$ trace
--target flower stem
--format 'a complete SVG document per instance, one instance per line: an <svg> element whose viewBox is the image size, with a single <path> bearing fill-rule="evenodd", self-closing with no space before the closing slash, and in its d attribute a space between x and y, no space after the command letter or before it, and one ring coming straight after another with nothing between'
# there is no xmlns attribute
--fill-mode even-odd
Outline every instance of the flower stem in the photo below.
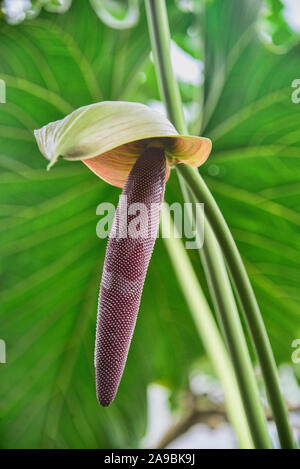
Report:
<svg viewBox="0 0 300 469"><path fill-rule="evenodd" d="M213 232L207 220L205 220L204 241L202 249L198 250L202 261L210 293L223 335L225 339L235 372L252 436L256 449L268 449L272 448L271 442L268 433L265 415L262 405L260 401L259 393L247 345L244 335L236 303L228 276L222 252ZM192 202L195 209L197 201L192 193L184 185L182 189L186 201ZM197 231L203 228L197 225L198 217L194 216Z"/></svg>
<svg viewBox="0 0 300 469"><path fill-rule="evenodd" d="M292 433L289 425L287 412L285 403L281 394L278 377L276 364L270 343L260 311L255 296L242 260L233 238L224 218L207 186L199 174L192 169L181 165L179 170L198 200L200 200L205 204L206 210L206 215L222 250L227 263L248 324L259 360L275 422L276 424L282 448L294 448Z"/></svg>
<svg viewBox="0 0 300 469"><path fill-rule="evenodd" d="M173 265L174 270L180 284L200 337L217 375L223 386L225 401L229 419L236 433L240 447L250 449L254 448L246 417L243 404L234 372L229 356L209 306L201 289L192 265L173 224L171 218L170 213L167 207L163 205L161 226L163 237L165 229L170 231L174 235L164 239L169 256Z"/></svg>
<svg viewBox="0 0 300 469"><path fill-rule="evenodd" d="M219 244L222 248L223 253L230 271L241 305L249 326L260 363L269 399L282 448L294 448L292 434L289 424L286 406L280 391L277 369L271 346L257 302L240 255L226 222L219 208L204 181L198 172L185 165L177 165L178 170L198 200L205 204L207 218ZM170 35L165 0L145 0L147 14L154 58L161 92L170 119L181 134L187 134L187 129L184 119L181 100L177 82L174 77L170 57Z"/></svg>
<svg viewBox="0 0 300 469"><path fill-rule="evenodd" d="M180 134L187 134L187 128L184 117L180 94L177 82L174 78L170 55L170 37L169 26L166 8L164 0L145 0L146 9L149 29L152 48L159 86L160 91L167 110L168 116L170 120L175 126Z"/></svg>

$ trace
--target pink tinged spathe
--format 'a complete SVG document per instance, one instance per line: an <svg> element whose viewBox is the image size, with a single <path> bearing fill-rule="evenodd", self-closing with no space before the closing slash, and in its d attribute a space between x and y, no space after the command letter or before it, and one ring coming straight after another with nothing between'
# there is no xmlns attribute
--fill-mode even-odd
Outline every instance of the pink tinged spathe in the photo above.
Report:
<svg viewBox="0 0 300 469"><path fill-rule="evenodd" d="M107 407L115 398L125 365L138 313L144 283L159 226L160 210L163 201L166 176L166 162L164 150L158 147L151 147L146 149L136 162L131 171L124 187L122 195L127 197L127 206L136 203L145 204L150 214L152 205L159 207L148 219L147 233L143 232L142 237L124 237L114 236L109 239L106 254L99 296L95 354L96 382L97 397L100 404ZM112 229L113 233L117 233L124 218L125 206L121 202L117 209ZM128 215L128 225L133 217Z"/></svg>
<svg viewBox="0 0 300 469"><path fill-rule="evenodd" d="M70 161L82 161L96 174L105 181L117 187L123 188L130 172L137 159L153 140L160 141L164 148L167 164L166 179L168 179L171 168L177 164L182 163L195 167L202 165L206 160L211 150L211 141L205 137L179 135L173 125L160 113L140 103L103 101L79 108L64 118L46 125L34 132L40 151L49 162L48 169L54 165L61 158Z"/></svg>

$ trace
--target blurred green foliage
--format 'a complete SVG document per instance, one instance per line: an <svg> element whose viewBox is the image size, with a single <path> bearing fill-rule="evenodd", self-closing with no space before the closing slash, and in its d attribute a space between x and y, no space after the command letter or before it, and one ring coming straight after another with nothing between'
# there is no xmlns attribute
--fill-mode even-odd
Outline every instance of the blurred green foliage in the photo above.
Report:
<svg viewBox="0 0 300 469"><path fill-rule="evenodd" d="M0 78L6 81L8 103L0 105L0 141L1 199L0 205L1 259L0 337L7 342L7 365L0 365L0 448L57 447L62 448L137 447L147 425L147 385L154 381L163 383L171 388L173 402L180 399L180 393L186 389L191 368L200 366L203 351L161 239L157 241L147 278L137 325L126 368L115 403L108 409L99 408L95 397L93 359L97 296L106 242L96 237L96 206L103 201L117 202L120 192L97 178L80 163L62 162L48 174L33 137L33 129L62 117L77 107L97 101L122 99L145 102L159 98L150 51L145 13L141 2L139 21L135 27L125 30L111 29L101 22L88 2L73 0L71 10L61 15L43 12L39 17L15 26L0 22ZM200 87L180 83L185 105L192 104L198 109L191 129L212 138L214 149L209 161L200 169L228 221L245 261L258 298L278 363L290 361L292 341L299 335L300 225L299 106L291 101L291 82L299 76L299 43L281 55L268 51L258 38L257 23L261 2L257 0L215 0L198 9L183 7L182 2L168 2L172 35L180 47L205 64L205 82ZM167 184L166 201L182 200L175 173ZM190 252L202 284L206 290L205 280L195 252Z"/></svg>
<svg viewBox="0 0 300 469"><path fill-rule="evenodd" d="M264 32L268 34L272 41L273 45L283 48L288 47L295 42L299 38L299 34L297 35L286 22L284 16L284 3L280 0L265 0L266 5L263 11L261 24Z"/></svg>

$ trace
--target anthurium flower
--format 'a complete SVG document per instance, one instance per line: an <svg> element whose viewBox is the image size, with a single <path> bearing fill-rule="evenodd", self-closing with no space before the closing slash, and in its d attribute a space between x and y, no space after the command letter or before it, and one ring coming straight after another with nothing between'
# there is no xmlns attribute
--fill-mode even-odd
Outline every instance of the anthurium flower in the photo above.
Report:
<svg viewBox="0 0 300 469"><path fill-rule="evenodd" d="M49 124L35 131L35 136L41 152L50 162L48 168L54 165L60 157L69 160L82 160L90 169L107 182L115 186L123 188L132 167L150 141L157 138L162 142L165 152L167 168L167 177L169 177L169 168L179 163L184 163L196 168L204 163L211 150L211 141L207 138L187 136L179 136L173 125L160 113L142 104L126 102L109 102L104 101L79 108L61 120Z"/></svg>
<svg viewBox="0 0 300 469"><path fill-rule="evenodd" d="M101 178L123 190L116 212L106 252L99 297L95 355L96 381L97 396L101 405L107 406L114 400L123 372L135 325L146 275L158 230L161 206L163 201L166 180L169 176L171 167L179 163L184 163L194 167L201 165L207 158L211 149L211 141L201 137L180 136L170 122L161 114L142 104L125 102L102 102L80 108L61 120L49 124L34 133L41 152L50 161L49 168L61 157L67 160L80 160ZM138 212L143 212L141 205L150 214L150 218L140 213L134 236L123 227L125 218L127 228L131 225L134 215L127 207L139 206Z"/></svg>

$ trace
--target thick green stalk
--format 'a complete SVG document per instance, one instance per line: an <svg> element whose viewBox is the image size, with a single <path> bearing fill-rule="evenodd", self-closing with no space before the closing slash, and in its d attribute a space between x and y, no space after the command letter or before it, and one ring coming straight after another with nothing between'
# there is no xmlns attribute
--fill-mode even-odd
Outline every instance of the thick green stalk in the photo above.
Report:
<svg viewBox="0 0 300 469"><path fill-rule="evenodd" d="M206 219L205 224L203 247L199 251L213 303L232 361L248 421L254 443L257 449L268 449L272 448L271 442L268 433L265 415L260 399L257 385L248 349L235 300L227 272L222 252L211 228ZM197 201L184 184L182 190L186 201L193 203L194 211L196 206ZM203 228L197 225L198 218L196 213L193 213L197 231Z"/></svg>
<svg viewBox="0 0 300 469"><path fill-rule="evenodd" d="M258 388L253 369L251 360L235 300L220 247L208 222L206 220L205 225L205 241L200 253L213 303L223 329L227 344L238 381L254 443L256 448L272 448L271 442L269 436L264 411L260 400Z"/></svg>
<svg viewBox="0 0 300 469"><path fill-rule="evenodd" d="M270 343L260 311L255 296L242 260L233 238L224 218L208 188L202 178L191 168L181 165L177 168L195 195L197 199L204 203L206 208L206 216L222 249L223 254L226 260L251 333L253 341L259 360L265 384L281 444L282 448L294 448L292 433L289 425L287 412L285 403L281 394L278 377L276 364Z"/></svg>
<svg viewBox="0 0 300 469"><path fill-rule="evenodd" d="M166 206L163 206L161 227L163 236L165 232L169 234L169 228L172 236L164 239L172 264L190 310L200 337L217 375L223 386L226 407L229 419L236 433L241 448L254 448L238 386L229 356L211 311L204 295L199 285L198 279L187 254L172 222L169 210Z"/></svg>
<svg viewBox="0 0 300 469"><path fill-rule="evenodd" d="M146 9L152 49L159 85L160 92L166 107L169 119L175 126L180 134L187 134L187 128L184 117L180 94L177 82L174 78L170 55L170 37L168 19L164 0L145 0Z"/></svg>
<svg viewBox="0 0 300 469"><path fill-rule="evenodd" d="M198 200L205 204L206 215L222 250L233 279L242 307L250 329L260 363L269 399L282 448L294 448L292 434L289 424L286 406L280 391L276 365L269 340L257 302L240 255L226 222L206 184L198 172L185 165L178 165L178 170ZM170 57L170 36L165 0L145 0L147 14L154 58L161 91L169 117L180 133L186 134L187 130L184 120L181 101L177 83L174 77Z"/></svg>

